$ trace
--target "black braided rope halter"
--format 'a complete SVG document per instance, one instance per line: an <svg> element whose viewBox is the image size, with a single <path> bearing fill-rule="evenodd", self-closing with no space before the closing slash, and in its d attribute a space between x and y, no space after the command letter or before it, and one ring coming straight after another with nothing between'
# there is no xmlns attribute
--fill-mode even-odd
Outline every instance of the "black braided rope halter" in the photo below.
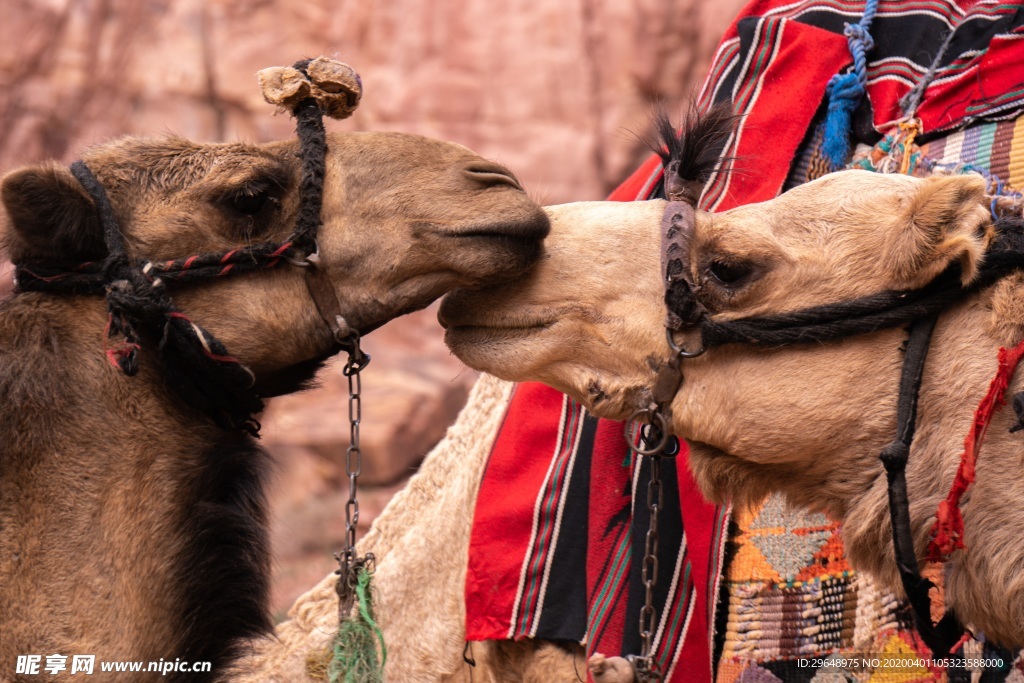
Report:
<svg viewBox="0 0 1024 683"><path fill-rule="evenodd" d="M932 621L929 591L935 585L921 575L914 550L905 473L914 432L917 398L932 330L939 314L950 306L1024 268L1024 224L1018 219L1004 218L996 221L996 236L987 251L978 275L967 287L962 284L960 267L955 263L920 290L883 292L856 299L770 316L753 317L729 321L718 321L711 317L696 298L689 283L682 277L672 281L665 298L671 312L669 319L683 321L679 328L699 331L700 341L698 355L711 348L729 344L747 344L771 349L795 344L818 344L905 325L910 326L898 399L898 433L896 438L879 456L886 470L895 557L904 589L908 597L918 632L935 656L947 656L955 647L966 630L950 609L938 623ZM1010 431L1024 428L1024 391L1013 399L1018 422Z"/></svg>
<svg viewBox="0 0 1024 683"><path fill-rule="evenodd" d="M909 324L932 316L1024 268L1024 223L1020 219L1003 217L995 222L995 237L989 246L976 276L969 285L963 286L960 265L955 263L919 290L887 291L855 299L769 316L760 316L727 321L716 320L707 313L688 284L682 280L675 282L674 298L670 303L681 317L684 313L688 318L686 328L699 331L702 349L737 343L773 348L796 344L823 343ZM1019 414L1018 419L1024 422L1024 414Z"/></svg>
<svg viewBox="0 0 1024 683"><path fill-rule="evenodd" d="M758 316L729 321L715 320L695 296L695 288L680 259L688 249L695 219L693 210L700 192L693 187L700 179L700 166L680 156L700 154L701 145L684 144L685 138L696 130L691 120L678 140L671 126L661 125L667 151L662 153L668 202L662 223L662 274L664 278L668 341L675 354L657 375L653 392L660 407L668 404L683 382L680 360L702 354L710 348L730 344L748 344L772 349L795 344L819 344L905 325L910 326L898 396L896 437L879 455L886 470L895 559L919 634L937 658L951 653L966 630L951 609L937 622L932 622L929 590L935 585L920 574L911 527L905 471L915 431L918 396L926 357L936 320L944 310L1024 268L1024 222L1017 215L995 219L995 236L987 250L979 272L969 285L963 286L959 264L954 264L919 290L881 292L861 298L769 316ZM695 351L684 351L675 344L674 331L696 331L701 339ZM1018 422L1010 431L1024 430L1024 391L1012 398ZM718 127L732 123L715 112L709 117ZM711 140L722 140L722 131L700 133Z"/></svg>
<svg viewBox="0 0 1024 683"><path fill-rule="evenodd" d="M70 269L46 263L16 264L15 274L18 290L77 295L105 295L108 312L107 338L115 340L107 351L108 359L130 377L139 372L138 353L145 344L155 343L169 385L186 403L212 419L218 426L244 430L257 437L260 426L254 415L263 409L263 402L254 390L254 374L228 353L222 343L176 308L166 289L169 283L197 282L274 267L289 262L305 266L316 264L317 237L320 226L327 148L323 105L313 96L302 98L292 111L296 119L302 169L298 215L292 235L285 242L250 245L219 253L198 254L158 263L131 257L105 188L83 161L75 161L69 169L95 204L108 254L102 261L84 263ZM319 309L323 315L322 297L333 297L327 307L340 308L321 268L310 268L318 273L307 277L313 295ZM350 348L353 330L339 335L338 314L328 322L339 348ZM291 67L303 73L312 60L302 60ZM358 101L357 95L349 100L350 112Z"/></svg>
<svg viewBox="0 0 1024 683"><path fill-rule="evenodd" d="M252 415L263 409L263 403L253 390L254 375L229 354L223 344L175 307L166 289L169 280L198 280L275 265L280 261L281 245L266 245L219 254L210 254L158 264L129 257L120 228L105 188L83 161L71 164L71 172L93 200L99 217L108 254L103 261L83 264L69 271L44 264L17 264L15 274L19 290L85 295L102 294L106 297L108 315L107 338L120 340L107 349L107 357L128 376L134 376L139 370L138 355L144 342L156 343L168 384L187 403L223 427L242 429L254 435L258 434L259 424Z"/></svg>

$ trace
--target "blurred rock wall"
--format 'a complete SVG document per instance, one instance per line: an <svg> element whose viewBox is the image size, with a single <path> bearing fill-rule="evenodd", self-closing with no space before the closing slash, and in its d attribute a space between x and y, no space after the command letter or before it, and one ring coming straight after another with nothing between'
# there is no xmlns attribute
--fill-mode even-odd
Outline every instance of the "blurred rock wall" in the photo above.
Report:
<svg viewBox="0 0 1024 683"><path fill-rule="evenodd" d="M535 199L548 203L602 198L646 153L638 137L646 134L651 102L664 101L677 112L701 81L719 37L745 0L391 0L385 3L359 0L5 0L0 32L0 170L47 158L73 160L81 147L119 135L176 133L199 140L245 139L259 141L290 137L293 124L284 116L275 117L256 91L254 74L258 69L324 53L348 62L361 74L366 89L363 104L352 119L327 124L334 130L404 130L456 141L512 167ZM265 439L282 463L274 498L278 578L275 601L279 610L326 572L340 532L342 476L339 467L348 436L345 380L336 369L323 377L323 389L274 401L265 417ZM389 325L366 340L374 359L365 379L366 498L363 526L438 438L459 408L474 377L446 352L431 310ZM0 295L5 291L4 267L0 265Z"/></svg>
<svg viewBox="0 0 1024 683"><path fill-rule="evenodd" d="M641 153L633 134L645 132L650 101L679 104L700 81L717 39L742 2L735 0L549 0L370 1L308 0L6 0L0 36L0 168L48 157L71 159L81 146L126 133L158 134L169 130L199 140L245 139L264 140L289 136L293 128L286 117L272 117L255 88L254 73L265 66L290 63L303 56L332 55L352 64L362 76L367 90L359 115L336 128L406 130L457 141L511 166L539 198L552 202L600 198L625 175Z"/></svg>

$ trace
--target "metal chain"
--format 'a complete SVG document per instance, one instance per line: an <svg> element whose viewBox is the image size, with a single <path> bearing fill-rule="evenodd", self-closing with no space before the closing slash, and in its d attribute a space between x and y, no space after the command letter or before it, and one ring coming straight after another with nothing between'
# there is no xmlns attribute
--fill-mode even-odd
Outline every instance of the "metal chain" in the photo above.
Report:
<svg viewBox="0 0 1024 683"><path fill-rule="evenodd" d="M352 330L350 337L342 344L348 349L349 357L342 373L348 378L349 392L348 410L350 429L350 442L345 455L345 470L349 485L349 495L345 507L346 530L344 548L334 556L339 561L339 569L335 572L340 575L336 588L339 598L339 617L345 619L351 611L358 571L369 564L371 568L375 558L370 554L361 558L356 556L356 531L359 518L358 481L362 466L362 455L360 441L360 427L362 416L361 391L361 373L370 361L370 356L361 351L359 333Z"/></svg>
<svg viewBox="0 0 1024 683"><path fill-rule="evenodd" d="M653 642L659 621L654 601L654 591L657 584L659 571L658 548L659 535L658 528L659 515L664 503L664 498L661 477L661 460L666 457L672 457L679 452L677 439L663 431L664 419L658 410L651 413L653 419L640 433L645 448L639 449L630 444L633 451L650 458L650 476L647 487L647 507L649 514L649 525L645 537L645 548L641 568L641 581L644 587L645 601L639 615L639 631L641 639L641 653L627 658L632 664L637 681L663 681L663 674L653 653Z"/></svg>
<svg viewBox="0 0 1024 683"><path fill-rule="evenodd" d="M658 554L658 520L664 501L661 477L661 462L663 458L676 456L680 451L678 439L671 434L664 410L671 402L682 383L680 363L683 358L698 356L704 351L689 353L677 347L669 331L668 338L674 353L669 362L662 367L655 379L652 405L636 412L627 423L626 432L627 443L634 454L650 458L650 476L647 487L647 506L649 514L649 524L645 539L645 548L641 568L641 579L645 593L645 601L639 616L639 631L641 639L641 654L627 657L633 667L636 680L642 682L663 680L664 675L656 658L652 655L654 635L659 622L654 600L654 590L658 580L659 567ZM641 428L641 445L634 444L629 431L629 424L640 415L646 416L647 424Z"/></svg>
<svg viewBox="0 0 1024 683"><path fill-rule="evenodd" d="M640 613L639 624L641 640L641 659L643 666L638 668L638 674L648 674L639 679L658 680L662 678L661 673L658 669L658 664L651 655L653 647L653 635L657 629L658 619L657 611L654 605L654 588L658 579L658 516L663 504L663 494L660 477L661 455L652 455L650 459L650 479L648 483L647 504L650 517L649 524L645 539L645 553L641 570L641 578L645 592L645 603Z"/></svg>

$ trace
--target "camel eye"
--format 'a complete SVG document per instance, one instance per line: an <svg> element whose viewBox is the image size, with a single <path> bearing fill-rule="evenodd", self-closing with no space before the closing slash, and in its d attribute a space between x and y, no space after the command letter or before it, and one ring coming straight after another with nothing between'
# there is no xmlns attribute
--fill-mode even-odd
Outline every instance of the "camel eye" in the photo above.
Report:
<svg viewBox="0 0 1024 683"><path fill-rule="evenodd" d="M260 212L268 203L272 198L264 192L260 192L255 194L242 193L232 197L230 201L232 208L244 215L252 216Z"/></svg>
<svg viewBox="0 0 1024 683"><path fill-rule="evenodd" d="M246 183L221 196L219 200L219 205L227 221L224 227L236 238L240 233L248 240L266 232L271 228L277 219L277 210L281 205L280 197L281 188L265 182L258 181Z"/></svg>
<svg viewBox="0 0 1024 683"><path fill-rule="evenodd" d="M734 286L738 284L743 280L750 276L754 269L751 264L742 262L736 263L731 263L723 261L712 261L707 269L708 274L721 285L730 286Z"/></svg>
<svg viewBox="0 0 1024 683"><path fill-rule="evenodd" d="M256 218L268 215L270 209L280 205L279 199L284 187L270 178L259 177L251 179L234 187L222 195L219 200L222 206L241 216Z"/></svg>

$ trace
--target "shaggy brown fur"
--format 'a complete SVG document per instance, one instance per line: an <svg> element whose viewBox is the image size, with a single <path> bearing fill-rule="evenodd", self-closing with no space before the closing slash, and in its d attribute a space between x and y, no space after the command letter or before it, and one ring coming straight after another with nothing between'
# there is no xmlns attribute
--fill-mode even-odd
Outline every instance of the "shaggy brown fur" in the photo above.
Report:
<svg viewBox="0 0 1024 683"><path fill-rule="evenodd" d="M206 680L223 676L250 636L267 631L268 564L264 488L268 459L248 436L218 428L170 395L150 339L142 345L140 374L129 379L109 364L104 353L105 304L101 298L24 293L0 303L0 659L1 678L12 674L17 654L97 654L98 660L211 661L212 675L178 674L177 679ZM349 324L365 333L397 315L422 307L450 288L517 276L537 256L548 220L507 171L459 146L414 136L363 133L330 136L319 251ZM88 151L84 158L108 190L132 256L157 260L226 249L257 241L281 241L290 233L297 204L298 159L296 143L201 145L173 138L158 140L123 139ZM262 396L295 389L335 347L307 292L301 268L287 267L172 290L176 305L224 342L231 353L255 372ZM46 165L15 170L3 179L2 192L8 219L4 239L14 262L58 261L70 265L104 255L94 206L65 168Z"/></svg>
<svg viewBox="0 0 1024 683"><path fill-rule="evenodd" d="M683 364L684 383L670 409L674 430L690 442L690 464L705 495L744 505L779 490L792 502L840 519L851 562L900 592L893 556L884 472L877 455L895 436L896 397L905 331L890 329L826 344L767 349L727 344ZM718 214L697 213L686 264L700 304L719 320L783 313L892 290L920 288L954 262L961 266L964 281L972 280L992 234L983 180L976 176L921 179L850 171L823 177L770 201ZM573 204L549 209L553 226L544 257L530 277L504 288L451 295L441 307L450 347L470 365L509 380L540 380L569 393L600 415L622 419L649 402L655 371L669 356L664 329L663 286L657 270L663 202ZM1024 334L1019 276L972 295L943 314L936 329L922 384L917 433L907 473L913 532L922 559L937 504L949 490L973 413L996 371L997 348L1018 343ZM946 601L966 623L1005 647L1024 647L1024 549L1017 530L1024 525L1024 440L1008 431L1016 418L1006 407L995 417L977 464L977 480L963 502L967 550L955 553L946 567ZM743 268L743 276L719 279L717 264ZM679 341L692 350L700 344L695 334L683 334ZM1018 377L1009 390L1020 391L1024 384Z"/></svg>

